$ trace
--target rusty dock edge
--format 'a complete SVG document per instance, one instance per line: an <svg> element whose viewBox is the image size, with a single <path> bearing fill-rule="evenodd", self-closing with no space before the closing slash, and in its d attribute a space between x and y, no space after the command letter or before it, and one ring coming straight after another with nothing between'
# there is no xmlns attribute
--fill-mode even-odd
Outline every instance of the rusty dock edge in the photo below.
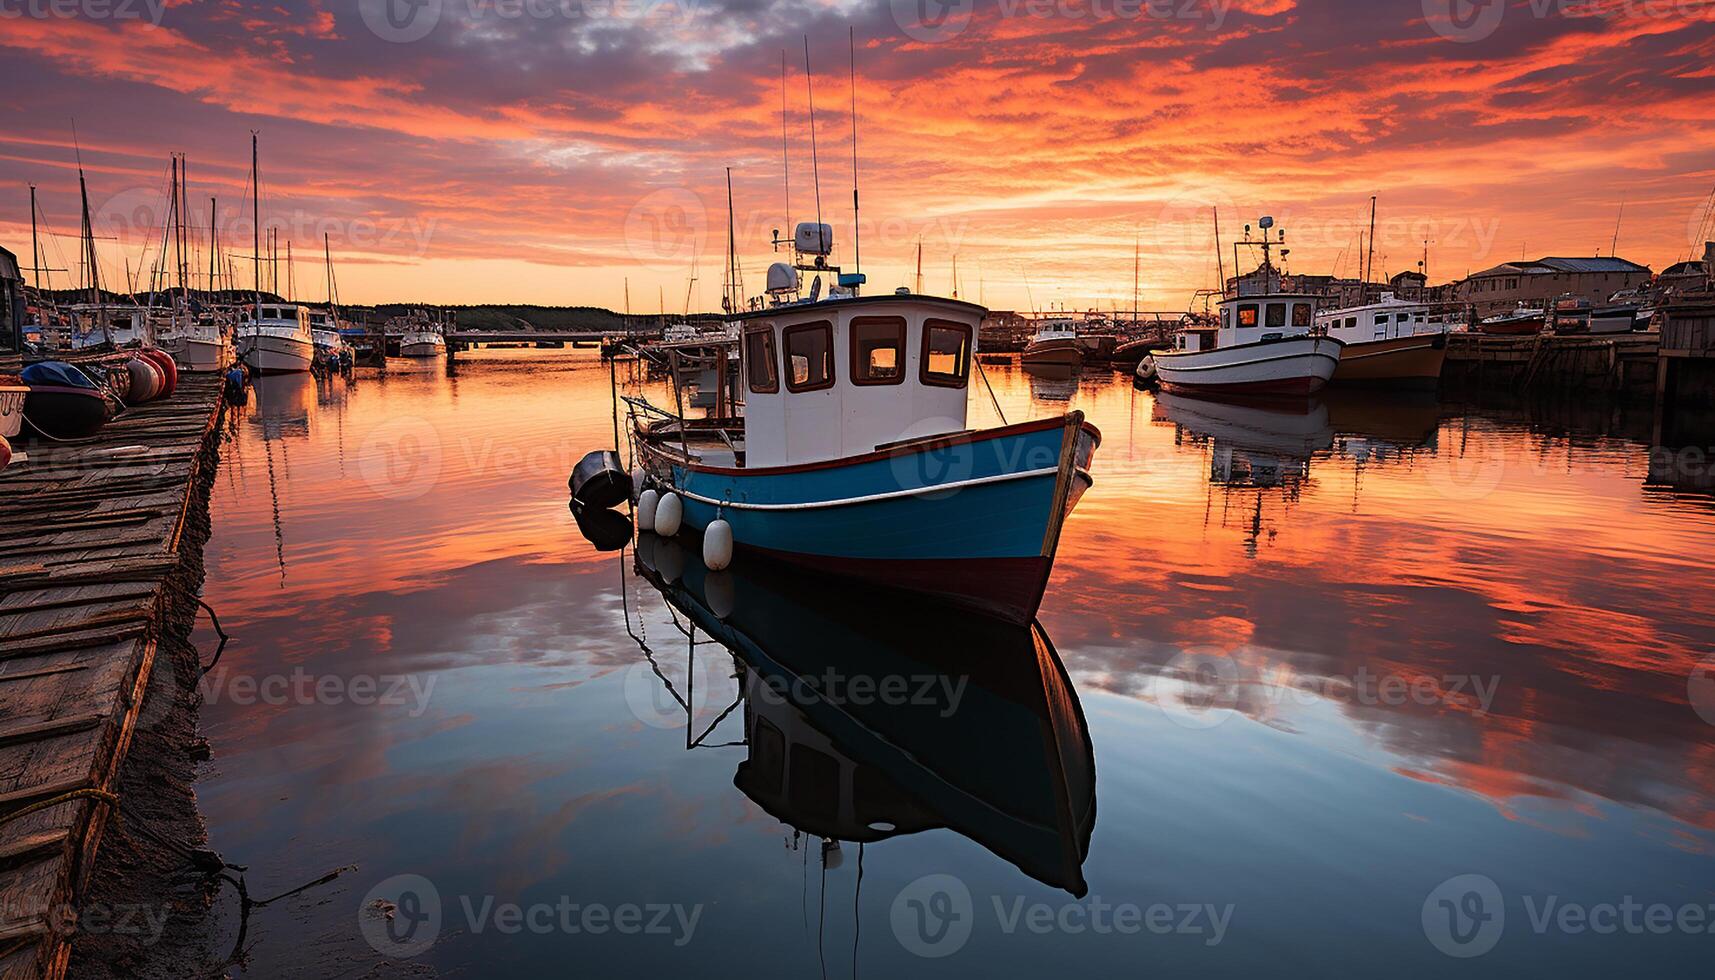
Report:
<svg viewBox="0 0 1715 980"><path fill-rule="evenodd" d="M194 604L202 582L202 548L208 532L207 505L217 463L223 405L218 377L184 376L172 400L135 407L108 424L94 443L26 446L31 459L0 474L0 980L63 977L69 962L77 915L107 822L117 814L101 796L114 792L134 732L165 707L144 700L166 629L185 629L184 603Z"/></svg>

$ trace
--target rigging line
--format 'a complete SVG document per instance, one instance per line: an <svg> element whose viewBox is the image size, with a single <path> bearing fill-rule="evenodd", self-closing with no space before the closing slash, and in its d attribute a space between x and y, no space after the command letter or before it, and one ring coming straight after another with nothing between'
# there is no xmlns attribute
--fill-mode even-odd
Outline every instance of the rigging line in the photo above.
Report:
<svg viewBox="0 0 1715 980"><path fill-rule="evenodd" d="M861 274L861 261L858 184L858 137L855 92L855 26L848 25L849 80L851 103L853 197L853 238L855 271Z"/></svg>
<svg viewBox="0 0 1715 980"><path fill-rule="evenodd" d="M827 851L825 845L819 847L821 859L820 864L820 881L818 939L818 956L822 979L826 980L827 972L825 957L825 932Z"/></svg>
<svg viewBox="0 0 1715 980"><path fill-rule="evenodd" d="M787 58L786 49L781 50L781 121L785 208L785 226L790 234L792 227L791 214L789 148L787 112Z"/></svg>
<svg viewBox="0 0 1715 980"><path fill-rule="evenodd" d="M861 936L861 888L863 880L863 865L865 849L865 843L861 841L858 844L858 852L856 878L856 884L854 892L854 932L852 962L852 972L853 980L858 977L858 960L859 940Z"/></svg>

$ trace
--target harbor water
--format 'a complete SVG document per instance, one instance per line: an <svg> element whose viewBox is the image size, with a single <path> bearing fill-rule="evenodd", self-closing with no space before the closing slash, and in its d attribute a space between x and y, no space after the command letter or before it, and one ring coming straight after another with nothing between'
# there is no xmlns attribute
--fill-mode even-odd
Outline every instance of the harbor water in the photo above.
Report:
<svg viewBox="0 0 1715 980"><path fill-rule="evenodd" d="M203 681L202 723L214 754L196 788L213 849L247 868L250 893L273 896L342 867L336 879L241 918L229 891L218 905L203 960L249 976L537 975L754 977L1325 974L1598 976L1707 969L1715 922L1715 512L1706 447L1654 447L1648 407L1472 405L1341 393L1286 412L1139 392L1120 372L1050 379L987 364L996 399L973 383L971 427L1082 410L1103 433L1089 490L1067 523L1036 628L1017 630L768 567L742 552L719 579L704 573L694 541L598 551L567 510L566 476L582 455L615 439L609 368L589 350L506 350L461 354L455 375L433 360L346 380L268 376L231 417L213 495L205 597L233 638Z"/></svg>

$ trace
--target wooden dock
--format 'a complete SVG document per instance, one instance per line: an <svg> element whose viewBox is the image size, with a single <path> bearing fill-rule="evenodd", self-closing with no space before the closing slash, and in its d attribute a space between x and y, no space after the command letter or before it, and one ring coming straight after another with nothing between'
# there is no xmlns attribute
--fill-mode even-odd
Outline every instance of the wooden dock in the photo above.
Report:
<svg viewBox="0 0 1715 980"><path fill-rule="evenodd" d="M0 979L60 978L69 963L73 920L114 806L101 797L113 791L139 718L169 609L182 610L200 588L207 499L217 459L222 400L219 378L186 375L171 401L138 406L108 424L95 442L76 445L25 444L30 459L0 474L0 822Z"/></svg>
<svg viewBox="0 0 1715 980"><path fill-rule="evenodd" d="M1449 333L1444 380L1458 386L1502 388L1517 392L1535 391L1649 393L1655 385L1660 337L1656 332L1606 335L1571 335L1495 336L1476 333Z"/></svg>

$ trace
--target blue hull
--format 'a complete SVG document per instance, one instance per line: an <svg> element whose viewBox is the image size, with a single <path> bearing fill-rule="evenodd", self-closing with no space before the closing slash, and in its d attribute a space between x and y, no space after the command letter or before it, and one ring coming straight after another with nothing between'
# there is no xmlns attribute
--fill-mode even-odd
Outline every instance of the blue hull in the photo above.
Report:
<svg viewBox="0 0 1715 980"><path fill-rule="evenodd" d="M831 571L950 598L1020 622L1034 615L1052 563L1062 522L1089 483L1088 465L1100 435L1074 412L1065 417L915 443L843 460L751 470L687 464L671 440L644 441L645 464L654 477L681 492L686 524L700 531L718 516L731 523L735 544Z"/></svg>

